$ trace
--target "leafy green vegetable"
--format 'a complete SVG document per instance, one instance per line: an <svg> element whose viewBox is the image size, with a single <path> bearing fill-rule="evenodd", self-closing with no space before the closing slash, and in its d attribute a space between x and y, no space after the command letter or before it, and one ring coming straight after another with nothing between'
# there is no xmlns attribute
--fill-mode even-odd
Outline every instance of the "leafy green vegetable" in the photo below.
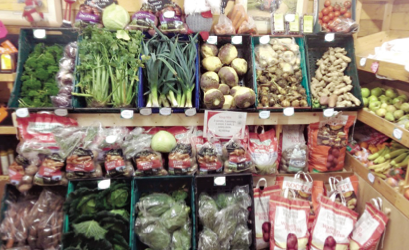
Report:
<svg viewBox="0 0 409 250"><path fill-rule="evenodd" d="M104 11L102 18L103 23L106 28L113 30L117 30L124 29L126 25L128 25L130 21L130 17L129 14L126 9L125 9L121 6L114 3L105 8Z"/></svg>
<svg viewBox="0 0 409 250"><path fill-rule="evenodd" d="M252 242L252 231L247 228L247 227L243 225L239 225L236 229L233 239L231 243L232 249L237 250L245 249L249 249L250 246Z"/></svg>
<svg viewBox="0 0 409 250"><path fill-rule="evenodd" d="M190 222L184 224L184 226L178 230L175 231L172 236L172 243L171 250L190 250L191 246L191 233Z"/></svg>
<svg viewBox="0 0 409 250"><path fill-rule="evenodd" d="M199 217L201 224L208 228L213 229L214 227L215 220L215 216L218 211L218 208L216 202L209 196L203 193L201 193L199 199L199 207L198 209Z"/></svg>
<svg viewBox="0 0 409 250"><path fill-rule="evenodd" d="M92 221L88 221L82 222L78 224L73 224L74 232L77 234L82 234L86 237L89 238L93 238L96 240L103 240L107 231L99 225L97 221L91 220Z"/></svg>
<svg viewBox="0 0 409 250"><path fill-rule="evenodd" d="M199 237L198 250L221 250L217 234L211 230L207 228L204 228L202 232L201 231Z"/></svg>
<svg viewBox="0 0 409 250"><path fill-rule="evenodd" d="M182 189L175 191L174 190L171 195L173 199L177 202L183 202L187 199L188 195L187 191Z"/></svg>
<svg viewBox="0 0 409 250"><path fill-rule="evenodd" d="M129 220L130 216L130 215L128 211L124 209L113 209L115 210L111 210L110 213L116 214L120 215L126 219Z"/></svg>
<svg viewBox="0 0 409 250"><path fill-rule="evenodd" d="M231 205L233 205L235 204L235 200L233 194L227 193L219 193L221 194L217 194L215 198L215 201L219 209L223 209Z"/></svg>
<svg viewBox="0 0 409 250"><path fill-rule="evenodd" d="M189 216L190 208L184 204L179 203L175 203L171 208L161 215L161 222L164 226L169 232L172 232L181 227L185 224Z"/></svg>
<svg viewBox="0 0 409 250"><path fill-rule="evenodd" d="M130 201L130 194L129 196L130 190L129 185L128 185L124 183L114 183L110 188L103 191L99 194L99 200L100 198L103 202L103 207L100 208L103 209L109 209L122 208L128 205Z"/></svg>
<svg viewBox="0 0 409 250"><path fill-rule="evenodd" d="M167 248L171 242L171 236L164 226L157 222L149 224L145 227L136 227L136 231L138 236L141 241L142 242L147 245L154 250L158 250L167 249Z"/></svg>
<svg viewBox="0 0 409 250"><path fill-rule="evenodd" d="M43 43L39 43L34 48L33 52L30 53L24 65L24 71L20 79L22 83L19 102L19 107L52 107L50 96L54 96L58 94L59 89L55 80L55 76L59 69L58 63L63 55L63 48L59 45L47 46Z"/></svg>
<svg viewBox="0 0 409 250"><path fill-rule="evenodd" d="M137 204L138 210L148 214L152 216L160 216L165 212L169 210L175 202L173 198L170 196L166 194L160 193L154 193L152 194L151 194L141 198Z"/></svg>

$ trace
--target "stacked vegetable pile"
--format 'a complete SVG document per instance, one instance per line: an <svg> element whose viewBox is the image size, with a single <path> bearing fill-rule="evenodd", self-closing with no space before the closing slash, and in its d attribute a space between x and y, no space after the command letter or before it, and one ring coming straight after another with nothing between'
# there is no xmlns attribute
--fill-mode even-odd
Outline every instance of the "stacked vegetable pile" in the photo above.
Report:
<svg viewBox="0 0 409 250"><path fill-rule="evenodd" d="M100 29L89 25L84 31L82 40L79 44L79 57L80 63L77 67L77 72L79 75L79 81L77 86L81 90L73 95L85 97L88 107L105 107L109 106L118 107L133 107L134 102L138 87L138 71L143 65L139 58L142 49L141 46L143 35L141 31L132 31L119 30L114 32L104 29Z"/></svg>
<svg viewBox="0 0 409 250"><path fill-rule="evenodd" d="M148 99L146 103L146 107L193 107L192 98L192 93L195 88L195 81L197 49L196 47L197 39L197 35L193 37L189 35L189 41L185 42L180 42L177 36L170 39L158 31L156 36L147 41L143 41L143 57L146 61L144 71L145 86L149 89L144 93L148 95Z"/></svg>
<svg viewBox="0 0 409 250"><path fill-rule="evenodd" d="M47 46L43 43L39 43L34 48L33 52L28 57L24 65L24 72L20 79L22 83L19 102L19 107L53 107L50 97L58 94L59 90L55 80L56 74L59 70L59 61L63 55L63 48L58 45Z"/></svg>
<svg viewBox="0 0 409 250"><path fill-rule="evenodd" d="M75 192L70 193L64 205L64 211L68 216L70 224L69 231L63 234L63 241L64 249L68 250L81 249L129 249L129 223L130 217L129 212L130 196L130 184L118 181L114 181L108 189L99 190L97 186L98 182L78 182Z"/></svg>
<svg viewBox="0 0 409 250"><path fill-rule="evenodd" d="M243 77L247 73L248 67L247 61L242 58L238 58L238 49L233 45L228 43L224 45L219 49L214 45L205 43L201 48L201 54L204 59L202 61L202 66L207 72L201 75L200 86L204 94L203 102L207 109L219 109L248 108L255 104L255 94L253 90L247 87L239 86L239 77Z"/></svg>
<svg viewBox="0 0 409 250"><path fill-rule="evenodd" d="M399 95L399 94L396 90L391 88L386 89L379 87L371 89L366 88L362 88L361 91L365 108L364 109L391 122L396 122L399 126L409 130L409 106L408 97L404 94Z"/></svg>
<svg viewBox="0 0 409 250"><path fill-rule="evenodd" d="M257 74L258 108L265 108L272 107L276 108L289 107L308 107L306 89L301 85L302 77L300 54L299 47L292 38L287 38L279 39L275 38L270 40L270 44L261 44L256 46L255 51Z"/></svg>
<svg viewBox="0 0 409 250"><path fill-rule="evenodd" d="M252 203L252 199L249 194L249 186L236 186L231 193L222 193L218 194L213 198L204 193L201 193L199 199L199 206L198 210L200 223L204 229L200 232L199 237L198 250L245 249L250 249L252 242L252 230L248 228L247 223L249 215L249 211L248 209Z"/></svg>
<svg viewBox="0 0 409 250"><path fill-rule="evenodd" d="M135 209L138 213L135 223L135 232L141 242L150 247L149 249L156 250L170 249L175 250L191 250L191 220L189 216L190 212L190 207L186 205L187 191L183 190L174 191L171 195L160 193L155 193L142 197L136 205Z"/></svg>
<svg viewBox="0 0 409 250"><path fill-rule="evenodd" d="M311 87L311 92L313 96L313 108L328 107L356 107L361 105L361 101L350 92L353 88L351 77L344 74L344 73L352 59L347 56L347 51L343 48L338 47L334 48L330 47L316 63L318 67L315 73L315 77L312 78Z"/></svg>

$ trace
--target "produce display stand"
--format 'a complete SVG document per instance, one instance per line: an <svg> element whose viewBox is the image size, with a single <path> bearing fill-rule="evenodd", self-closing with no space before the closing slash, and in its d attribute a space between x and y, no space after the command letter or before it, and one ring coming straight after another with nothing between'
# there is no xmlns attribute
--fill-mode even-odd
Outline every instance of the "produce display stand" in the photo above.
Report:
<svg viewBox="0 0 409 250"><path fill-rule="evenodd" d="M16 77L16 73L0 73L0 102L2 102L7 103L13 89L14 82Z"/></svg>

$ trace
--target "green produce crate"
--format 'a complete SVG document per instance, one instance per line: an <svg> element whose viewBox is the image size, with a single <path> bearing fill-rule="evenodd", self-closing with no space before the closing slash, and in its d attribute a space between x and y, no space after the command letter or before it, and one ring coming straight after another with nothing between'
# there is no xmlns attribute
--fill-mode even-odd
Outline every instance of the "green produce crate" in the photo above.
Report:
<svg viewBox="0 0 409 250"><path fill-rule="evenodd" d="M254 63L252 59L252 40L250 35L240 35L236 36L228 35L220 35L216 36L217 40L217 44L215 44L219 50L223 45L230 43L234 45L237 49L238 53L238 58L242 58L246 60L248 65L248 69L247 73L243 76L239 76L239 86L243 86L248 87L252 89L254 88L253 84L253 75L254 69L253 65ZM200 107L199 111L202 112L207 109L203 102L204 94L203 90L200 88ZM256 104L245 109L241 109L237 108L227 109L230 111L255 111ZM199 38L199 42L200 48L206 43L200 35ZM207 71L202 67L200 62L200 77ZM233 42L237 37L241 37L241 44ZM199 50L199 61L201 62L203 59L200 53L201 48Z"/></svg>
<svg viewBox="0 0 409 250"><path fill-rule="evenodd" d="M256 248L255 218L253 184L253 179L252 174L248 173L242 174L216 175L200 175L196 176L195 181L196 211L196 239L197 245L199 242L199 235L203 228L199 221L199 213L198 215L199 203L198 205L199 195L203 192L211 196L221 193L231 193L236 186L241 186L248 185L250 194L252 201L251 208L249 208L248 228L252 230L252 245L250 246L250 250L255 250ZM216 178L225 178L224 184L217 181L216 185Z"/></svg>
<svg viewBox="0 0 409 250"><path fill-rule="evenodd" d="M188 196L186 202L187 206L189 206L191 210L192 232L192 250L197 249L196 238L196 217L194 183L194 176L153 176L151 177L136 177L134 180L134 184L132 200L134 217L131 223L131 232L133 235L132 237L133 241L131 247L132 250L143 250L149 248L140 241L138 237L134 232L135 220L137 216L135 212L135 206L141 197L153 193L165 193L169 194L174 191L179 190L182 188L189 188Z"/></svg>
<svg viewBox="0 0 409 250"><path fill-rule="evenodd" d="M307 65L308 61L306 59L306 49L304 43L304 37L293 37L295 41L299 47L300 51L301 61L302 79L301 84L305 89L306 91L308 107L294 107L294 112L301 111L310 111L312 106L310 95L310 91L309 86ZM252 51L253 69L254 75L253 73L254 90L257 96L256 103L256 107L258 106L258 95L257 84L256 65L255 52L255 47L260 44L260 40L261 36L253 36L252 39L252 45L251 49ZM284 108L278 108L271 107L267 108L257 108L259 110L268 110L276 112L282 112ZM270 36L270 38L291 38L290 36L286 37L287 36Z"/></svg>
<svg viewBox="0 0 409 250"><path fill-rule="evenodd" d="M134 187L133 182L135 180L128 178L120 178L118 179L110 179L111 183L115 182L116 181L121 181L125 182L130 185L131 189L131 194L130 192L131 198L130 205L128 210L130 215L130 226L131 230L129 230L129 249L133 249L131 247L132 243L133 233L132 226L133 228L133 205L132 207L133 202L132 202L134 194L132 193L134 192L133 187ZM91 185L95 185L95 187L98 187L98 183L103 180L77 180L75 181L69 181L68 186L67 193L66 197L68 198L70 193L74 192L75 191L78 184L78 183L83 182L90 182L86 185L90 186ZM63 229L63 233L67 233L70 229L71 224L70 224L68 215L66 214L65 213ZM108 179L103 179L106 180L110 180ZM63 249L65 249L64 247L63 245Z"/></svg>
<svg viewBox="0 0 409 250"><path fill-rule="evenodd" d="M348 66L344 72L344 74L351 77L353 88L350 92L357 98L361 101L361 105L356 107L335 108L335 110L340 110L349 111L358 110L363 108L363 104L360 85L359 80L357 69L355 53L354 45L354 41L352 35L347 35L335 34L335 37L333 41L329 42L325 41L325 34L315 34L311 35L306 35L305 40L307 56L308 60L307 61L309 74L309 83L311 83L311 79L315 76L315 72L318 67L316 63L329 48L330 47L338 47L345 48L347 52L347 56L352 59ZM315 110L323 110L321 109L312 109Z"/></svg>
<svg viewBox="0 0 409 250"><path fill-rule="evenodd" d="M24 71L24 65L29 55L33 50L34 46L40 43L43 43L49 46L56 44L64 46L73 41L77 41L78 35L78 30L74 29L52 28L46 28L46 39L41 39L35 38L33 34L34 28L22 28L20 31L19 43L18 48L19 48L17 65L16 78L10 98L8 104L8 109L14 110L19 107L19 101L22 84L22 82L20 79ZM44 107L40 108L29 108L30 111L53 110L61 108L53 107ZM68 110L72 110L72 108L67 108Z"/></svg>

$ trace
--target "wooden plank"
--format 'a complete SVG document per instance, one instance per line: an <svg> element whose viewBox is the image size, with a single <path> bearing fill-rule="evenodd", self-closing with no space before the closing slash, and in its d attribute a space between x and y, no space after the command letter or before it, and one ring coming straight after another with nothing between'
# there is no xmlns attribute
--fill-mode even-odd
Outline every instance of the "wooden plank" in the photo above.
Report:
<svg viewBox="0 0 409 250"><path fill-rule="evenodd" d="M0 82L14 82L16 75L16 73L0 73Z"/></svg>
<svg viewBox="0 0 409 250"><path fill-rule="evenodd" d="M380 3L366 3L362 5L362 10L360 19L363 20L382 20L382 19L384 12L384 5Z"/></svg>
<svg viewBox="0 0 409 250"><path fill-rule="evenodd" d="M365 56L365 57L370 53L374 53L374 48L380 46L385 41L387 41L388 35L386 32L382 31L377 33L376 33L363 37L358 38L355 43L355 47L356 55Z"/></svg>
<svg viewBox="0 0 409 250"><path fill-rule="evenodd" d="M357 210L361 215L365 208L366 202L370 202L373 198L381 197L383 201L383 207L390 212L388 216L389 217L389 221L386 228L384 240L383 244L383 248L379 247L378 249L389 250L401 250L406 249L409 244L409 237L403 237L404 233L409 230L409 220L403 213L384 197L383 197L381 193L375 189L366 181L362 178L358 176L359 182L359 197L357 205Z"/></svg>
<svg viewBox="0 0 409 250"><path fill-rule="evenodd" d="M386 31L390 29L391 18L392 14L393 3L389 1L384 6L383 20L382 27L382 31Z"/></svg>
<svg viewBox="0 0 409 250"><path fill-rule="evenodd" d="M188 117L184 114L173 114L169 116L164 116L157 114L153 114L149 116L143 116L139 114L134 115L133 119L122 119L119 114L88 114L70 113L69 117L77 120L80 126L93 126L95 121L100 121L103 126L127 126L131 127L138 126L179 126L183 124L183 126L199 126L203 125L204 119L204 113L200 113L192 117ZM260 119L257 113L247 113L246 125L266 125L289 124L308 124L325 119L322 112L301 112L289 117L285 116L281 113L271 113L270 118L268 119ZM346 115L357 116L357 112L342 112ZM14 111L12 114L14 126L16 126L16 116Z"/></svg>
<svg viewBox="0 0 409 250"><path fill-rule="evenodd" d="M17 132L17 128L12 126L0 126L0 135L15 135Z"/></svg>
<svg viewBox="0 0 409 250"><path fill-rule="evenodd" d="M404 65L395 64L393 63L375 60L371 59L367 59L365 65L361 67L360 63L357 64L357 67L359 70L363 70L368 72L372 72L371 66L374 62L378 62L379 64L377 74L383 76L388 77L395 80L401 80L399 81L409 82L409 72L405 70L405 69ZM356 61L360 62L361 58L368 56L368 54L364 55L366 56L360 56L356 55Z"/></svg>
<svg viewBox="0 0 409 250"><path fill-rule="evenodd" d="M381 31L382 25L382 21L380 20L361 20L360 23L360 27L358 36L360 37L370 35Z"/></svg>
<svg viewBox="0 0 409 250"><path fill-rule="evenodd" d="M368 125L400 143L407 147L409 147L409 131L399 127L395 124L388 121L371 113L364 110L360 110L358 113L358 120ZM402 131L402 138L399 140L394 137L393 132L394 129L398 129Z"/></svg>
<svg viewBox="0 0 409 250"><path fill-rule="evenodd" d="M400 13L393 13L392 17L391 18L390 29L393 30L409 30L409 17L408 13L404 13L398 12Z"/></svg>
<svg viewBox="0 0 409 250"><path fill-rule="evenodd" d="M407 2L397 2L399 3L394 2L393 7L392 13L407 12L405 13L409 12L409 3L405 0Z"/></svg>

